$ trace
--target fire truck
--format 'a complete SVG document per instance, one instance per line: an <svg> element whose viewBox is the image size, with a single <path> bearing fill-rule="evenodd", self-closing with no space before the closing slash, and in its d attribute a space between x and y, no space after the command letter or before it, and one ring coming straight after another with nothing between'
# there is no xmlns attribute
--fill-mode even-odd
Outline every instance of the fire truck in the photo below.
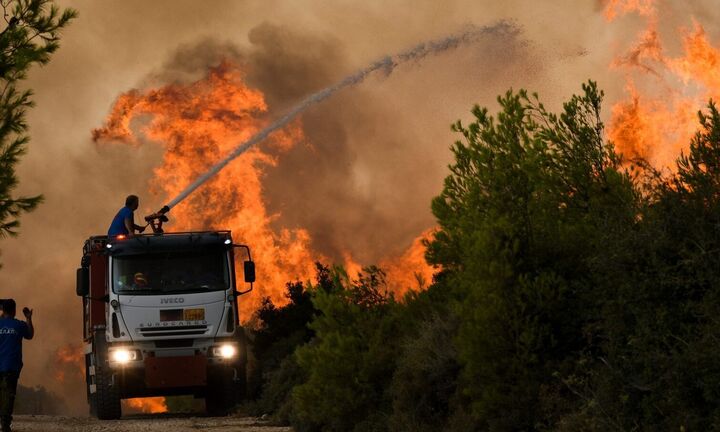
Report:
<svg viewBox="0 0 720 432"><path fill-rule="evenodd" d="M250 291L255 280L255 268L248 245L234 244L229 230L208 232L158 233L128 237L93 236L85 241L80 267L77 271L77 294L83 301L83 328L87 391L90 413L100 419L116 419L121 417L121 400L127 398L181 395L190 395L204 399L207 412L212 415L225 415L245 393L247 348L244 332L238 320L238 301L241 295ZM242 274L245 289L239 292L236 287L236 274ZM236 262L243 265L236 273Z"/></svg>

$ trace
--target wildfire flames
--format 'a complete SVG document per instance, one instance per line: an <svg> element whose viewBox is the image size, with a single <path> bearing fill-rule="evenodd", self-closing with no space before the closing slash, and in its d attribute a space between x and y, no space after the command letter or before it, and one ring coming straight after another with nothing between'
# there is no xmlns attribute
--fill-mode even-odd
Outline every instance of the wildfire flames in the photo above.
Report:
<svg viewBox="0 0 720 432"><path fill-rule="evenodd" d="M615 104L612 109L609 136L620 152L630 159L643 158L659 169L671 169L680 152L686 149L697 127L697 112L711 99L717 100L720 95L720 51L712 45L702 25L694 20L692 28L679 28L678 32L682 38L682 55L675 57L666 53L658 27L659 16L657 3L653 0L613 0L606 3L605 16L610 22L625 14L635 12L646 19L646 27L629 51L615 59L612 67L621 68L626 74L628 99Z"/></svg>
<svg viewBox="0 0 720 432"><path fill-rule="evenodd" d="M149 414L164 413L168 411L165 398L163 397L150 397L144 398L125 399L122 401L123 405L123 411L146 413Z"/></svg>
<svg viewBox="0 0 720 432"><path fill-rule="evenodd" d="M647 16L653 14L654 10L653 0L608 0L605 10L605 15L608 20L612 20L619 15L625 14L631 12L638 12L639 14Z"/></svg>
<svg viewBox="0 0 720 432"><path fill-rule="evenodd" d="M104 126L93 131L95 141L115 141L139 146L139 135L163 145L165 149L162 164L155 169L152 185L160 185L153 192L166 197L175 196L210 166L225 156L240 142L249 138L268 123L268 109L262 93L245 85L241 68L225 61L218 66L210 69L204 78L189 84L172 84L156 89L126 92L118 98ZM263 195L263 170L275 165L279 155L303 139L302 125L299 121L272 136L262 147L255 147L233 162L172 211L172 231L231 229L236 240L250 245L259 270L256 291L243 303L247 306L240 314L247 319L260 303L262 297L270 297L277 305L286 302L284 291L285 283L294 280L309 280L314 276L314 261L327 261L326 257L311 248L311 237L305 229L284 229L277 233L270 225L276 215L268 214ZM423 246L418 239L402 257L385 262L389 283L399 295L409 288L418 286L414 274L419 271L428 282L433 272L423 261ZM360 266L347 254L344 262L353 276Z"/></svg>
<svg viewBox="0 0 720 432"><path fill-rule="evenodd" d="M73 380L84 380L85 368L83 349L82 345L71 344L66 346L58 348L54 354L55 364L55 379L61 383L65 383L68 379Z"/></svg>
<svg viewBox="0 0 720 432"><path fill-rule="evenodd" d="M434 230L431 229L426 231L414 240L411 246L407 249L403 255L397 258L387 259L379 263L380 267L386 271L389 285L393 292L397 295L403 295L411 289L416 288L422 289L427 287L431 283L433 274L435 270L426 264L424 257L426 250L422 240L429 240Z"/></svg>

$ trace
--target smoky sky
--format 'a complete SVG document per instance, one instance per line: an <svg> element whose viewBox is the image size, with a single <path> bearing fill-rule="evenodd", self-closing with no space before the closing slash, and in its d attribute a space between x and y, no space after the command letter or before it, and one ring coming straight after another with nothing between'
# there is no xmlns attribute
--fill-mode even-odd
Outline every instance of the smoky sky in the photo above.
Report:
<svg viewBox="0 0 720 432"><path fill-rule="evenodd" d="M455 32L467 25L483 26L510 19L519 33L491 36L473 45L400 67L388 77L374 77L310 110L301 117L305 139L278 157L278 165L266 168L262 188L276 229L300 227L310 230L314 248L332 258L347 250L364 264L401 252L419 232L434 225L429 201L440 192L452 155L449 148L458 137L449 131L451 122L468 119L475 103L497 110L496 96L511 88L538 91L549 108L556 109L589 78L597 80L611 102L623 96L623 74L607 67L643 27L643 20L633 15L611 25L604 20L601 1L562 0L550 2L453 0L449 1L264 1L123 1L61 0L58 5L77 8L80 16L62 35L61 46L47 66L33 68L26 85L34 90L36 106L27 112L32 140L18 168L21 194L44 194L45 201L36 212L23 216L20 237L0 240L0 298L15 297L19 307L34 307L37 339L25 344L25 366L20 384L43 385L65 396L76 412L86 412L83 383L78 379L62 384L53 380L56 365L51 354L59 347L82 342L81 302L74 294L74 277L85 238L103 232L129 192L141 195L140 213L157 210L166 198L152 193L153 168L161 163L164 149L157 143L123 146L92 143L91 130L101 126L116 98L123 92L177 82L191 82L203 77L208 67L227 57L246 68L248 84L264 92L270 117L278 115L303 97L332 83L376 59ZM714 41L719 37L718 13L713 1L686 2L667 1L660 28L667 33L698 18Z"/></svg>
<svg viewBox="0 0 720 432"><path fill-rule="evenodd" d="M325 255L340 261L343 251L348 251L362 263L369 264L401 252L422 231L433 225L432 217L428 209L431 197L438 192L437 181L445 167L435 159L418 160L416 152L422 139L419 131L398 127L407 113L398 114L388 102L395 96L391 92L381 97L361 86L340 94L303 116L302 121L307 142L279 155L277 166L267 172L264 184L270 211L280 213L276 225L308 228L315 247ZM328 44L324 39L294 38L292 33L276 27L266 26L256 29L261 48L283 43L293 55L285 57L300 78L286 83L285 88L273 92L273 96L281 105L286 104L286 96L293 97L331 83L337 70L349 69L342 62L342 47ZM487 74L492 67L515 68L529 59L515 34L501 34L475 46L462 48L449 56L471 56L478 50L493 56L492 66L477 65L473 73L479 78ZM261 61L255 64L270 64L281 74L285 67L273 52L264 49L256 53L256 58L272 57L272 61ZM261 89L271 91L274 81L262 69L252 73ZM398 73L417 74L416 65L404 65ZM304 52L303 47L308 45L317 47ZM322 63L318 61L325 58L332 60ZM316 78L304 80L304 76Z"/></svg>
<svg viewBox="0 0 720 432"><path fill-rule="evenodd" d="M417 158L417 148L422 139L418 132L401 127L405 113L399 114L386 102L395 96L390 92L382 97L365 90L362 85L340 93L301 116L303 140L288 151L279 151L271 145L262 149L276 158L277 163L264 169L263 192L275 229L302 228L310 233L314 250L338 263L347 251L361 263L368 264L399 254L423 231L432 226L432 216L427 208L445 167L433 158ZM334 37L288 26L264 22L248 31L249 46L244 47L210 38L179 47L162 67L146 80L149 85L160 85L198 79L211 68L228 61L241 66L251 87L261 90L268 104L268 117L278 116L305 97L337 81L352 70L346 45ZM516 70L522 67L527 75L541 72L542 65L530 53L518 27L503 23L490 28L478 42L438 56L437 64L463 58L473 64L473 75L479 79L491 77L499 70ZM419 62L401 66L396 73L416 75L423 79ZM371 77L370 81L393 79Z"/></svg>

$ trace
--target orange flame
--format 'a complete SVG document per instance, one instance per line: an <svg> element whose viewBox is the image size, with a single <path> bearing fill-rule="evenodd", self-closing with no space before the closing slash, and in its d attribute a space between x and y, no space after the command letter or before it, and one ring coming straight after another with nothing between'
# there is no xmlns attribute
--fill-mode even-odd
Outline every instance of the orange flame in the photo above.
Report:
<svg viewBox="0 0 720 432"><path fill-rule="evenodd" d="M144 136L165 146L162 164L154 170L154 183L160 187L153 192L169 197L175 196L210 166L230 152L239 143L249 138L266 125L268 109L262 93L245 85L242 70L228 61L210 69L206 77L190 84L172 84L156 89L126 92L119 97L103 127L92 131L95 141L114 140L139 146L137 129ZM270 225L276 216L269 214L265 205L262 185L264 169L277 163L275 154L286 151L304 136L299 121L272 136L263 146L253 148L231 163L172 211L175 230L231 229L236 240L250 245L260 273L256 289L243 303L250 306L240 312L245 319L258 308L263 297L270 297L275 304L281 305L287 302L284 291L286 281L311 279L314 274L314 262L327 259L312 249L310 235L305 229L283 229L276 233ZM414 252L403 259L414 264L409 274L414 273L422 255ZM348 254L344 261L351 275L360 267ZM401 274L404 267L397 265L392 274Z"/></svg>
<svg viewBox="0 0 720 432"><path fill-rule="evenodd" d="M85 375L85 364L82 344L69 344L69 345L58 348L53 356L55 361L55 379L61 383L65 383L67 379L71 379L84 381Z"/></svg>
<svg viewBox="0 0 720 432"><path fill-rule="evenodd" d="M695 21L693 32L682 28L683 38L683 45L685 53L684 57L670 60L670 68L682 79L685 84L696 82L713 94L717 94L720 89L720 51L709 42L704 27Z"/></svg>
<svg viewBox="0 0 720 432"><path fill-rule="evenodd" d="M246 140L264 126L265 121L262 117L267 109L262 93L244 85L241 71L227 62L211 69L204 79L187 85L173 84L156 90L127 92L119 97L104 127L93 131L93 139L110 138L134 144L138 142L131 123L145 114L152 118L141 129L145 136L166 146L163 163L154 171L156 182L165 196L175 196L191 181L202 174L209 166L229 153L237 143ZM262 195L262 168L275 163L274 158L256 147L232 163L179 206L172 210L174 230L232 229L236 241L252 245L254 258L262 272L262 280L251 298L254 307L258 305L261 297L268 296L281 303L284 298L282 290L286 281L305 278L313 273L313 256L309 250L309 234L303 230L286 230L276 233L269 227L273 217L266 210ZM294 126L271 138L270 145L279 150L288 148L302 136L300 129ZM246 316L256 308L242 312Z"/></svg>
<svg viewBox="0 0 720 432"><path fill-rule="evenodd" d="M168 408L164 397L150 397L146 398L124 399L122 402L126 411L153 414L168 412Z"/></svg>
<svg viewBox="0 0 720 432"><path fill-rule="evenodd" d="M654 0L606 0L605 17L610 21L621 15L622 15L632 12L636 12L642 15L648 16L654 14Z"/></svg>
<svg viewBox="0 0 720 432"><path fill-rule="evenodd" d="M408 292L426 289L430 284L436 270L425 261L426 248L422 242L430 239L435 229L431 229L424 232L414 240L408 249L400 256L385 258L377 265L385 272L388 291L392 293L396 299L401 299ZM355 261L349 252L345 252L343 257L345 270L350 279L354 280L362 270L362 265Z"/></svg>
<svg viewBox="0 0 720 432"><path fill-rule="evenodd" d="M399 257L385 260L380 263L380 267L386 271L388 283L390 289L398 298L410 291L415 291L425 289L430 285L435 269L428 265L424 258L426 249L423 243L424 240L429 240L435 230L431 229L426 231L414 240L410 247Z"/></svg>
<svg viewBox="0 0 720 432"><path fill-rule="evenodd" d="M657 7L653 1L627 0L613 0L606 5L605 15L610 21L626 13L636 12L646 18L646 27L630 50L615 60L611 66L621 68L626 72L628 99L615 104L612 109L608 133L618 150L628 158L643 158L659 169L671 169L680 152L687 149L698 124L696 112L710 100L720 96L720 51L712 45L702 25L693 20L693 31L682 28L678 30L683 42L682 55L675 57L666 54L658 27Z"/></svg>

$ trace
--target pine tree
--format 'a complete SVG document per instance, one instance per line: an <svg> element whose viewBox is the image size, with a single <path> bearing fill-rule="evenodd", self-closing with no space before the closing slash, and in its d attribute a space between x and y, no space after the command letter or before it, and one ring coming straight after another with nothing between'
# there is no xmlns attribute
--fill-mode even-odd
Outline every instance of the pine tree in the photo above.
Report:
<svg viewBox="0 0 720 432"><path fill-rule="evenodd" d="M583 86L583 94L570 98L559 115L547 111L536 97L521 91L498 98L502 109L495 118L485 109L476 107L472 124L455 123L454 129L464 138L451 148L456 158L441 194L431 205L440 227L428 249L429 262L442 265L450 288L460 300L458 334L455 340L462 369L459 384L478 429L495 431L556 429L558 421L579 402L567 392L562 380L576 369L583 369L575 358L588 347L588 336L595 316L599 285L593 277L594 262L605 260L612 236L633 227L636 192L611 146L603 140L600 108L603 94L593 82Z"/></svg>
<svg viewBox="0 0 720 432"><path fill-rule="evenodd" d="M59 47L59 31L67 25L76 15L76 11L68 8L62 11L49 0L0 0L6 26L0 33L0 225L0 237L18 235L19 216L34 209L42 200L42 196L17 196L13 193L18 184L15 168L20 158L26 151L29 140L26 110L33 106L31 89L18 89L19 82L25 79L32 64L46 64L50 59L51 54Z"/></svg>

